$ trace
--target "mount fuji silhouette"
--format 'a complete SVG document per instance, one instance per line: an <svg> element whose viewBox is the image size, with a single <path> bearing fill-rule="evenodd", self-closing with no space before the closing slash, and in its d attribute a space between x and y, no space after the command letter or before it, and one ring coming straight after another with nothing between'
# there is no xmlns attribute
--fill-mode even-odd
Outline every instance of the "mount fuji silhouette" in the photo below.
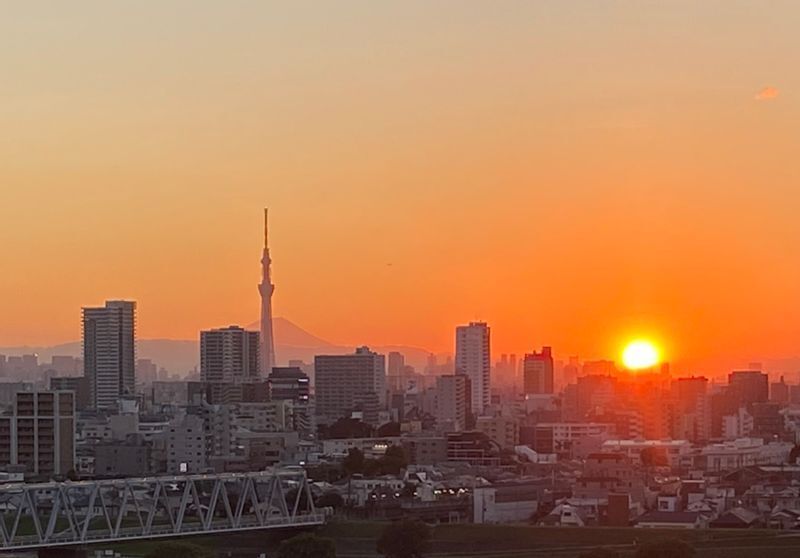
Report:
<svg viewBox="0 0 800 558"><path fill-rule="evenodd" d="M346 354L354 351L355 346L336 345L309 332L285 318L275 317L273 322L277 359L279 365L285 365L291 360L300 360L307 363L313 363L314 355L327 354ZM183 377L199 367L199 340L151 339L137 339L137 358L148 359L172 373ZM34 353L39 354L39 362L49 362L53 355L59 355L80 357L82 353L80 340L57 345L36 347L32 346L0 347L0 353L8 356ZM393 351L401 352L406 357L406 362L421 371L430 352L424 349L399 345L383 346L374 346L364 342L373 350L383 354ZM254 322L242 327L249 329L259 329L259 322Z"/></svg>

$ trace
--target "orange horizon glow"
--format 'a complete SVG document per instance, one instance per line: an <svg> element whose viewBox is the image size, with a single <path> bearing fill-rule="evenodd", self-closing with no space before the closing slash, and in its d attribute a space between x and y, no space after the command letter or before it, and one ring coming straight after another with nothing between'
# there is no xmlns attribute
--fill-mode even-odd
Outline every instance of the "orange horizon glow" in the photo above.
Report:
<svg viewBox="0 0 800 558"><path fill-rule="evenodd" d="M800 15L800 5L757 6L736 0L722 5L690 2L572 5L555 1L491 5L481 2L282 5L169 0L157 6L94 2L90 8L17 2L0 22L4 76L0 178L3 206L0 222L0 346L48 345L80 339L80 308L118 297L137 300L139 338L197 339L200 329L257 321L262 207L270 206L275 312L326 340L342 345L407 345L441 353L453 351L455 326L479 319L492 326L492 357L549 344L558 359L616 359L624 343L637 336L655 340L677 372L718 374L747 362L800 357L800 245L798 140L800 75L793 71L800 49L793 23ZM794 360L774 368L796 373Z"/></svg>

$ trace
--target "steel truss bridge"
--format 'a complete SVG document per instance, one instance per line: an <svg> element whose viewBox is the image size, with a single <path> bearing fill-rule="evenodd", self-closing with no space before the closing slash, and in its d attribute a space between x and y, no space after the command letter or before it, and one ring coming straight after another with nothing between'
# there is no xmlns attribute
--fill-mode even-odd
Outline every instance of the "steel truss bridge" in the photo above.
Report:
<svg viewBox="0 0 800 558"><path fill-rule="evenodd" d="M305 472L301 470L273 470L252 473L166 476L128 479L31 484L17 483L0 485L0 550L31 550L153 538L189 536L263 529L314 526L325 523L325 514L315 509Z"/></svg>

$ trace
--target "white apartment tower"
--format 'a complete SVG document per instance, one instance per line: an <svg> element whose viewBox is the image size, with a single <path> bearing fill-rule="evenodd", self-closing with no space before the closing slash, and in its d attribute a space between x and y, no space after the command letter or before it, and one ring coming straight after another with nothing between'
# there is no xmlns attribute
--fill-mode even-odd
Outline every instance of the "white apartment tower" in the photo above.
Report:
<svg viewBox="0 0 800 558"><path fill-rule="evenodd" d="M477 416L481 415L486 407L490 405L491 397L490 370L491 366L490 353L490 329L485 322L473 322L468 325L456 327L456 336L455 373L469 377L471 389L471 411Z"/></svg>
<svg viewBox="0 0 800 558"><path fill-rule="evenodd" d="M136 358L135 335L135 324L136 302L117 300L106 302L104 307L87 307L82 309L83 319L82 335L84 358L84 375L88 379L90 395L90 405L97 410L116 406L121 396L135 394L135 368Z"/></svg>

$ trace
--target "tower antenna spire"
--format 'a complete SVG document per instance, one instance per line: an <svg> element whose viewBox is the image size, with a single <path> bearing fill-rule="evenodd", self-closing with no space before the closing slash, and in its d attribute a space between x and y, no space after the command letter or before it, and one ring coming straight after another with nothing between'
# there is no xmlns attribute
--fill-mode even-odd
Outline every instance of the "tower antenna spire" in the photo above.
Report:
<svg viewBox="0 0 800 558"><path fill-rule="evenodd" d="M264 211L264 249L269 245L269 208L265 206Z"/></svg>
<svg viewBox="0 0 800 558"><path fill-rule="evenodd" d="M267 377L275 364L275 354L272 317L272 298L275 287L271 279L271 260L268 242L268 208L264 207L264 245L261 262L262 266L262 280L258 287L261 298L260 356L261 376Z"/></svg>

